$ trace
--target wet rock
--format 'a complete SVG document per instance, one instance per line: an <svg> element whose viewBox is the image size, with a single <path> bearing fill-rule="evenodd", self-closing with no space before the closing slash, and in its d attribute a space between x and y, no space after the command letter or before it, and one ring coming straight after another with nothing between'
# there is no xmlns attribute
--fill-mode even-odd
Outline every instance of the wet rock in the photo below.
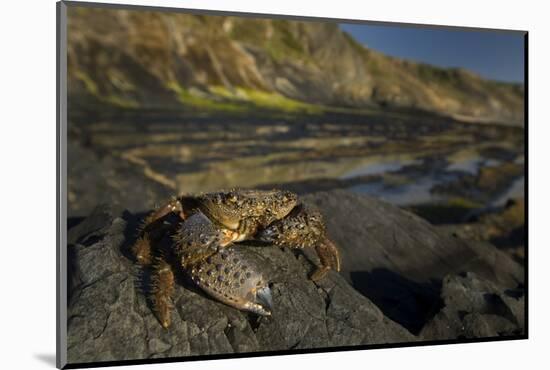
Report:
<svg viewBox="0 0 550 370"><path fill-rule="evenodd" d="M495 166L482 167L476 175L468 174L460 177L452 181L435 185L432 190L436 194L458 196L485 204L492 202L495 195L505 195L507 190L511 187L514 181L521 178L525 173L524 163L506 162Z"/></svg>
<svg viewBox="0 0 550 370"><path fill-rule="evenodd" d="M505 252L509 255L516 261L523 265L524 260L526 231L525 226L525 202L523 198L508 201L503 207L491 208L482 212L474 219L467 223L450 225L442 225L438 228L448 233L463 239L479 241L488 241L499 249Z"/></svg>

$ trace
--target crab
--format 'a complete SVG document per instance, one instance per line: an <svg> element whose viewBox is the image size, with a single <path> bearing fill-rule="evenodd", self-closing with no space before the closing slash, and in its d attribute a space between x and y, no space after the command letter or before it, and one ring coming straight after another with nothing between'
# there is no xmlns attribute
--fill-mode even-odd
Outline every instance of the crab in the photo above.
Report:
<svg viewBox="0 0 550 370"><path fill-rule="evenodd" d="M138 264L153 268L148 297L156 317L165 329L171 325L172 298L175 281L175 273L184 272L204 291L213 298L232 307L264 316L270 316L273 308L269 281L264 275L262 266L238 247L239 242L251 240L287 248L315 248L321 263L310 277L314 282L322 279L330 269L340 271L340 261L338 249L328 237L322 215L319 211L300 202L296 194L283 190L248 190L234 189L234 190L175 197L149 214L145 219L138 238L131 249Z"/></svg>

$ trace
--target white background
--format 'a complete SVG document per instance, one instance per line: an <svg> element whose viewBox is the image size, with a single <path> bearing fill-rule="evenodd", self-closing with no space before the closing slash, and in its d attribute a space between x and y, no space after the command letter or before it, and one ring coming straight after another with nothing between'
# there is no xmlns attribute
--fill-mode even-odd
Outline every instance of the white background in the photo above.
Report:
<svg viewBox="0 0 550 370"><path fill-rule="evenodd" d="M55 102L55 0L24 1L10 0L2 3L2 20L0 24L1 101L0 118L2 129L0 136L1 164L0 259L1 289L0 308L1 368L53 368L55 355L55 185ZM530 30L529 61L529 187L530 339L521 341L346 352L168 364L133 367L147 369L279 369L287 367L306 369L399 368L446 369L516 369L522 366L533 368L548 366L549 294L548 266L550 262L548 239L550 176L546 149L550 144L548 113L549 107L549 20L544 1L483 1L456 0L450 1L388 0L371 2L352 0L323 1L273 0L129 1L125 3L180 7L372 20Z"/></svg>

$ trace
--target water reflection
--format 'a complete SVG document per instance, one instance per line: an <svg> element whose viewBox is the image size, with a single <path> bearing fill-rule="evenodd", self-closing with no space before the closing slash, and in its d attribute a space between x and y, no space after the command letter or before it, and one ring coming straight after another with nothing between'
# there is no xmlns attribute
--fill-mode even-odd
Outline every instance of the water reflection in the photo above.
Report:
<svg viewBox="0 0 550 370"><path fill-rule="evenodd" d="M495 199L492 203L493 206L504 206L508 200L512 199L523 198L525 191L525 177L521 175L521 177L513 181L509 188L502 194Z"/></svg>
<svg viewBox="0 0 550 370"><path fill-rule="evenodd" d="M340 177L343 179L348 179L356 177L380 174L385 174L383 173L398 171L402 169L406 166L415 164L419 164L422 162L420 160L412 159L392 159L391 156L384 157L372 158L372 162L370 162L363 166L356 168Z"/></svg>
<svg viewBox="0 0 550 370"><path fill-rule="evenodd" d="M149 199L161 198L171 193L194 193L234 187L260 187L279 186L299 190L303 193L341 188L380 197L398 205L442 202L459 196L473 202L486 202L488 192L493 200L496 195L504 198L522 195L521 181L516 180L517 172L504 179L492 179L495 174L485 171L485 178L479 179L481 171L507 163L523 167L523 131L517 129L454 123L433 118L412 116L390 119L385 116L338 116L326 117L251 118L198 116L139 122L134 119L114 123L106 121L94 122L80 128L88 146L101 155L117 158L117 174L125 166L132 172L167 189L166 194L158 195L151 192ZM95 196L77 180L82 177L69 168L74 199ZM125 180L112 176L106 180L105 188L114 187L121 188ZM444 192L433 191L435 186L456 182ZM150 200L143 199L143 204L133 205L137 209L150 208ZM463 186L474 189L468 193L460 192ZM491 189L491 183L498 184L498 189Z"/></svg>
<svg viewBox="0 0 550 370"><path fill-rule="evenodd" d="M354 186L349 189L365 194L375 196L394 204L402 206L436 202L445 199L441 196L430 193L433 186L439 182L435 179L430 177L425 177L418 179L413 183L401 186L387 186L382 182L378 182Z"/></svg>

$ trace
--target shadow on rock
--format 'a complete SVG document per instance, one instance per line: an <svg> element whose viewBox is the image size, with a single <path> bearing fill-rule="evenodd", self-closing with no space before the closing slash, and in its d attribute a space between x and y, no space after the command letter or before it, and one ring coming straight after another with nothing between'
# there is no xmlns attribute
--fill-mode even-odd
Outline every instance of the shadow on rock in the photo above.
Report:
<svg viewBox="0 0 550 370"><path fill-rule="evenodd" d="M127 258L131 261L135 263L135 259L131 252L131 248L137 240L139 228L143 220L146 216L148 212L143 212L135 215L126 210L123 210L121 218L125 221L126 225L124 231L124 240L120 247L120 252Z"/></svg>
<svg viewBox="0 0 550 370"><path fill-rule="evenodd" d="M430 320L443 306L443 302L440 297L441 287L441 282L435 281L424 283L417 283L385 268L380 268L369 271L362 271L350 272L353 287L377 305L384 314L407 329L413 334L417 335L420 331L426 322Z"/></svg>
<svg viewBox="0 0 550 370"><path fill-rule="evenodd" d="M504 290L490 281L484 279L473 273L462 273L457 275L452 274L443 279L441 294L444 306L422 329L420 335L425 340L443 339L512 336L524 335L525 319L525 301L520 286L511 294L511 290Z"/></svg>

